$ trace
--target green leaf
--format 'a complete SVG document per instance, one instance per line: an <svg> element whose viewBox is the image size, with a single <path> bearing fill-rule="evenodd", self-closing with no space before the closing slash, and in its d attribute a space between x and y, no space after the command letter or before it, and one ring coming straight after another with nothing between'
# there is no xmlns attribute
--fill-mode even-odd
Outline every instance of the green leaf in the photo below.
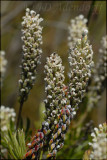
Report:
<svg viewBox="0 0 107 160"><path fill-rule="evenodd" d="M24 130L19 130L16 132L12 133L12 131L10 130L6 133L8 134L4 137L1 137L1 143L3 147L7 149L10 156L10 158L15 159L22 159L26 152L25 136L24 132L22 131Z"/></svg>

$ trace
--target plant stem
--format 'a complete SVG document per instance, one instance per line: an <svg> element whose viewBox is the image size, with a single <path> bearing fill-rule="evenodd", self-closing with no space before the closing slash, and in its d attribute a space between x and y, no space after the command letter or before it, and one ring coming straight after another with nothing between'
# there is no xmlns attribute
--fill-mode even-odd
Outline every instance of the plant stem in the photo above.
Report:
<svg viewBox="0 0 107 160"><path fill-rule="evenodd" d="M95 0L93 0L91 4L90 9L87 16L88 22L87 21L87 26L88 26L91 18L91 14L92 15L95 3Z"/></svg>
<svg viewBox="0 0 107 160"><path fill-rule="evenodd" d="M20 105L18 116L16 127L16 131L18 128L19 124L21 115L23 104L23 102L21 102Z"/></svg>
<svg viewBox="0 0 107 160"><path fill-rule="evenodd" d="M40 160L42 160L43 150L42 150L40 154Z"/></svg>

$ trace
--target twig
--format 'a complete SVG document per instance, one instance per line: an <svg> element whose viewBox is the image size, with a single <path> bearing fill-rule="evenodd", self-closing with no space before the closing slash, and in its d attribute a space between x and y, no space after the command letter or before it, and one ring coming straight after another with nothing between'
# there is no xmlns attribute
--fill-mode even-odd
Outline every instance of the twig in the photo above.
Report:
<svg viewBox="0 0 107 160"><path fill-rule="evenodd" d="M87 27L89 25L90 19L93 12L94 7L95 3L95 0L93 0L91 4L91 6L87 16L88 22L87 23Z"/></svg>
<svg viewBox="0 0 107 160"><path fill-rule="evenodd" d="M42 160L43 150L42 150L40 154L40 160Z"/></svg>
<svg viewBox="0 0 107 160"><path fill-rule="evenodd" d="M19 124L21 115L23 104L23 102L21 102L20 105L18 116L16 127L16 131L18 128Z"/></svg>

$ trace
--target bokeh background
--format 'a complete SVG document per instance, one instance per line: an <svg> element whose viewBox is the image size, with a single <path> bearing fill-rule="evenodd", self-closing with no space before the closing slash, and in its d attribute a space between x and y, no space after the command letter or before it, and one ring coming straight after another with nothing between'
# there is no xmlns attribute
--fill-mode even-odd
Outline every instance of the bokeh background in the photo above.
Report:
<svg viewBox="0 0 107 160"><path fill-rule="evenodd" d="M83 14L86 18L89 12L92 1L43 1L2 1L1 4L1 50L4 50L6 53L6 58L8 62L7 69L5 76L4 82L1 93L1 104L7 106L11 108L15 108L16 112L18 112L19 104L17 99L18 95L18 81L20 77L21 70L20 69L22 50L21 32L21 28L22 16L24 16L26 7L35 10L45 20L41 24L43 27L43 46L42 44L43 53L41 59L41 65L38 66L38 72L35 85L31 91L28 100L24 104L22 112L22 117L24 121L27 117L30 119L32 128L38 128L41 124L43 117L42 111L44 107L43 101L45 98L45 89L44 76L45 78L44 70L44 66L46 61L46 57L50 55L53 52L57 52L61 56L63 63L65 67L65 78L66 76L65 83L66 83L68 79L67 74L69 68L68 61L68 43L67 39L68 35L68 27L70 23L70 19L74 18L80 14ZM98 51L100 47L100 41L102 37L106 34L106 1L96 1L94 4L94 8L90 18L89 27L89 38L91 43L93 47L94 54L94 58L95 64L99 58ZM96 127L98 123L103 123L106 119L106 90L102 96L102 100L98 104L92 111L90 115L90 119L94 120Z"/></svg>

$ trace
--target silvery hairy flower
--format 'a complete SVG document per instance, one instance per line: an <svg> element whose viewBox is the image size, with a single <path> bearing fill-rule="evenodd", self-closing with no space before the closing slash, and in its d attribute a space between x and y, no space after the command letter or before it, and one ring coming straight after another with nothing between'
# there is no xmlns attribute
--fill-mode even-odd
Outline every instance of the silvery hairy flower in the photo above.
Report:
<svg viewBox="0 0 107 160"><path fill-rule="evenodd" d="M99 50L100 58L98 63L97 64L95 69L94 70L92 85L89 89L88 96L89 97L88 104L89 109L90 109L95 106L97 102L101 99L101 94L103 91L104 90L107 76L107 36L104 36L101 41L101 48Z"/></svg>
<svg viewBox="0 0 107 160"><path fill-rule="evenodd" d="M12 108L6 107L2 105L0 109L0 117L1 125L0 123L1 128L1 132L3 132L7 131L10 127L10 121L15 122L15 120L16 114L14 109Z"/></svg>
<svg viewBox="0 0 107 160"><path fill-rule="evenodd" d="M69 59L70 68L69 79L69 88L72 99L71 100L71 105L72 107L77 109L79 104L84 96L85 92L86 92L86 88L88 81L91 76L91 68L93 65L93 53L92 46L89 44L87 36L87 32L85 29L82 35L82 38L78 40L74 48L70 50L68 59Z"/></svg>
<svg viewBox="0 0 107 160"><path fill-rule="evenodd" d="M89 144L92 148L92 150L90 156L91 159L107 159L107 147L106 149L107 141L107 124L105 123L102 124L101 125L100 123L99 128L94 128L94 132L92 133L91 134L92 138L92 142L89 143Z"/></svg>
<svg viewBox="0 0 107 160"><path fill-rule="evenodd" d="M82 34L84 30L87 30L87 26L86 25L87 21L86 17L85 19L83 15L81 15L77 16L75 19L71 19L70 23L71 21L69 28L69 33L68 42L68 46L71 48L73 48L78 40L79 39L80 39Z"/></svg>
<svg viewBox="0 0 107 160"><path fill-rule="evenodd" d="M102 85L106 79L107 75L107 35L103 37L101 41L101 48L99 50L100 58L98 63L97 66L95 77L95 80L94 78L96 85L95 83L96 87L96 88L99 92L101 90L103 85Z"/></svg>
<svg viewBox="0 0 107 160"><path fill-rule="evenodd" d="M22 48L23 52L22 62L21 69L22 67L21 79L19 81L19 101L21 102L26 100L30 91L32 88L35 82L37 69L37 65L40 63L40 59L42 51L40 47L41 47L42 41L42 26L41 28L40 23L43 19L39 17L39 14L36 14L36 12L27 8L26 10L26 14L23 18L22 27L22 38L23 44Z"/></svg>
<svg viewBox="0 0 107 160"><path fill-rule="evenodd" d="M45 79L47 85L46 90L47 96L48 94L46 101L45 99L46 109L46 115L49 125L51 132L50 138L48 138L49 148L47 157L51 157L55 156L57 152L63 145L65 134L70 123L70 109L71 107L69 103L70 103L68 99L68 92L67 88L64 84L64 68L62 65L62 61L60 57L56 54L55 53L49 58L47 58L47 64L45 67L45 72L47 75ZM51 105L51 106L49 105L50 103ZM50 93L50 97L49 95Z"/></svg>
<svg viewBox="0 0 107 160"><path fill-rule="evenodd" d="M14 124L15 126L15 121L16 115L15 110L12 108L6 107L2 105L0 108L0 123L1 121L0 126L0 128L1 140L3 136L4 137L6 134L7 136L7 132L10 128L10 123ZM4 156L7 152L7 149L5 148L1 145L0 146L1 152Z"/></svg>
<svg viewBox="0 0 107 160"><path fill-rule="evenodd" d="M0 51L0 77L1 75L0 82L2 87L2 83L6 70L7 60L5 58L5 52L4 51Z"/></svg>
<svg viewBox="0 0 107 160"><path fill-rule="evenodd" d="M93 60L92 62L93 55L92 46L90 45L89 44L87 37L87 30L84 30L84 31L81 36L82 36L82 39L78 39L74 48L70 50L69 58L70 68L70 75L69 92L67 98L71 97L70 102L71 100L71 106L70 104L63 107L58 118L59 118L59 122L58 120L56 124L57 127L54 130L52 134L51 139L49 143L50 144L50 148L48 156L49 157L55 156L58 150L63 147L64 143L64 140L66 132L71 120L76 113L75 109L76 110L78 106L84 96L85 91L86 93L86 88L88 81L91 76L91 68L93 65Z"/></svg>
<svg viewBox="0 0 107 160"><path fill-rule="evenodd" d="M53 126L54 129L51 135L51 137L49 143L49 148L47 158L54 157L55 157L58 151L63 147L64 143L65 135L67 132L68 128L70 124L70 121L71 113L73 117L73 112L71 112L71 106L69 103L68 105L69 101L67 104L60 109L58 115L57 119L55 119Z"/></svg>
<svg viewBox="0 0 107 160"><path fill-rule="evenodd" d="M45 80L46 84L45 90L46 94L47 95L45 100L44 100L46 108L46 113L45 111L46 116L45 120L42 124L42 129L38 131L38 133L33 137L32 142L28 144L29 148L29 149L25 157L30 157L30 156L34 158L35 156L37 159L37 154L40 148L42 148L45 144L45 150L47 142L49 144L49 148L51 147L52 151L51 149L52 153L54 150L58 145L57 143L56 146L52 148L52 146L55 144L50 144L51 139L54 136L55 139L58 138L51 134L55 132L53 131L59 132L58 128L62 130L61 132L64 133L65 129L66 131L67 125L66 127L66 120L69 125L69 119L68 115L70 115L68 107L67 109L67 105L66 108L64 111L67 114L63 114L63 107L64 109L65 105L69 104L69 102L66 96L64 95L66 94L65 90L64 79L65 79L64 74L64 68L62 65L62 61L60 57L55 53L53 53L49 58L48 56L47 61L45 67L45 72L46 76ZM62 117L64 115L68 117ZM57 125L58 123L59 125L59 126ZM62 116L61 114L62 112ZM62 128L59 128L60 127Z"/></svg>
<svg viewBox="0 0 107 160"><path fill-rule="evenodd" d="M60 110L61 106L64 106L67 102L67 98L65 97L64 88L65 87L64 82L65 77L64 76L64 67L62 65L62 61L60 57L55 53L54 53L49 57L47 58L47 62L45 66L45 72L46 76L45 80L46 84L45 91L47 96L45 101L43 102L45 102L46 110L46 116L49 120L53 117L55 117L57 111L57 115L59 110Z"/></svg>

